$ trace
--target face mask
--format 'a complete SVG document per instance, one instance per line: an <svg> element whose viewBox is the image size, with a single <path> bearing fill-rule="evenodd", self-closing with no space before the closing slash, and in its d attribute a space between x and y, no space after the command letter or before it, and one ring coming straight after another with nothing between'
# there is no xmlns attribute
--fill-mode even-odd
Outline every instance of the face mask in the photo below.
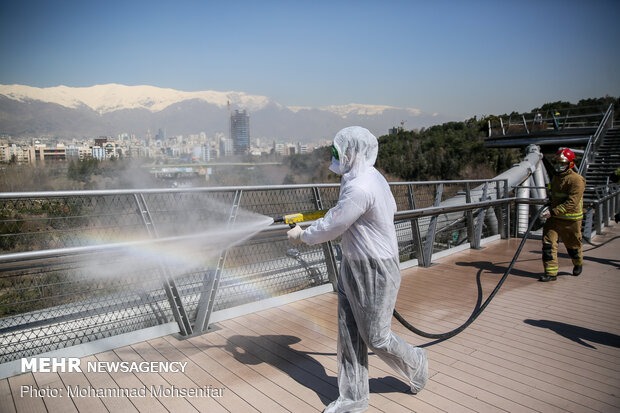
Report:
<svg viewBox="0 0 620 413"><path fill-rule="evenodd" d="M341 175L340 161L336 159L336 158L332 156L332 162L329 168L329 170L339 175Z"/></svg>
<svg viewBox="0 0 620 413"><path fill-rule="evenodd" d="M565 172L568 168L569 164L567 163L561 163L559 162L554 164L554 169L557 174Z"/></svg>
<svg viewBox="0 0 620 413"><path fill-rule="evenodd" d="M331 148L333 156L336 160L339 160L339 155L338 151L334 145L332 144Z"/></svg>

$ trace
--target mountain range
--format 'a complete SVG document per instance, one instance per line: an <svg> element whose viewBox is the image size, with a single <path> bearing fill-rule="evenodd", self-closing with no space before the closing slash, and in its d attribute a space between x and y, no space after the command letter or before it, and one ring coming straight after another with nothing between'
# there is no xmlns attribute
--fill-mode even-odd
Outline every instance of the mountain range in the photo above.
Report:
<svg viewBox="0 0 620 413"><path fill-rule="evenodd" d="M81 88L63 86L40 88L22 85L0 85L0 133L15 137L54 136L68 138L91 138L99 136L116 136L122 133L134 134L139 137L145 137L148 129L154 136L159 129L165 129L167 136L194 134L204 132L211 137L219 133L228 136L228 112L230 103L230 110L246 110L250 118L250 134L252 138L306 142L316 142L322 139L331 140L336 132L343 127L354 125L364 126L377 136L385 135L391 127L399 126L403 120L408 129L426 127L453 120L439 114L425 113L418 109L359 104L313 108L284 106L265 96L250 95L242 92L197 91L191 92L148 86L130 86L115 84L107 84Z"/></svg>

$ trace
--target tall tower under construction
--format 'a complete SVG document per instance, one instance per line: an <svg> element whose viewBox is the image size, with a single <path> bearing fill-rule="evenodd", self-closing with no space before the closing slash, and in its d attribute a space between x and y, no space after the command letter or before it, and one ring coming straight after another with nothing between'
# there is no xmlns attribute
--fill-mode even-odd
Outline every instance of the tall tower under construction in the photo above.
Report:
<svg viewBox="0 0 620 413"><path fill-rule="evenodd" d="M248 153L250 144L249 121L249 117L245 110L240 111L236 110L230 117L230 122L231 138L233 142L234 150L235 155L243 155Z"/></svg>

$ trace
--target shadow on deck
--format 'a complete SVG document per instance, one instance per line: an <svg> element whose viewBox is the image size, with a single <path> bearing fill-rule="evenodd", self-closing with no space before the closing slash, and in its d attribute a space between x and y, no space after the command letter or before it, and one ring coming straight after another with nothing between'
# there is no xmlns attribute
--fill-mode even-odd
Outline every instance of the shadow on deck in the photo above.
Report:
<svg viewBox="0 0 620 413"><path fill-rule="evenodd" d="M571 263L566 253L560 256L561 271L557 282L543 283L536 281L541 270L540 241L529 240L513 272L489 307L468 329L450 340L435 342L416 336L394 321L393 330L414 344L428 348L430 381L417 397L407 393L408 387L377 356L370 356L371 411L398 412L500 412L607 412L620 410L620 260L618 256L620 226L606 227L606 234L595 238L594 245L584 244L584 273L578 277L570 277ZM163 411L236 412L317 412L337 396L336 327L337 295L329 293L218 323L219 330L184 341L171 335L83 358L81 363L101 361L151 362L162 361L186 362L184 372L143 373L139 372L26 373L0 381L0 411L35 412L156 412ZM476 277L480 277L485 299L505 271L520 240L489 243L482 250L469 250L437 260L438 266L405 269L397 309L406 319L420 329L437 333L451 330L467 319L477 303ZM79 388L90 393L70 397L66 388ZM160 388L163 394L151 395Z"/></svg>

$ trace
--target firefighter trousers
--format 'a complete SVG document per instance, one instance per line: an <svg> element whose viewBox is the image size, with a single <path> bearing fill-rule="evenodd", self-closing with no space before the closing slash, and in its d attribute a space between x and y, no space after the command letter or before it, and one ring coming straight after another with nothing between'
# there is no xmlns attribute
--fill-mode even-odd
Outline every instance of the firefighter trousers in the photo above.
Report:
<svg viewBox="0 0 620 413"><path fill-rule="evenodd" d="M560 239L563 241L568 253L572 260L573 265L582 265L583 261L582 248L582 241L581 220L568 220L551 217L545 223L543 230L542 258L545 274L551 276L556 276L558 272L559 267L557 255L558 247L558 243Z"/></svg>

